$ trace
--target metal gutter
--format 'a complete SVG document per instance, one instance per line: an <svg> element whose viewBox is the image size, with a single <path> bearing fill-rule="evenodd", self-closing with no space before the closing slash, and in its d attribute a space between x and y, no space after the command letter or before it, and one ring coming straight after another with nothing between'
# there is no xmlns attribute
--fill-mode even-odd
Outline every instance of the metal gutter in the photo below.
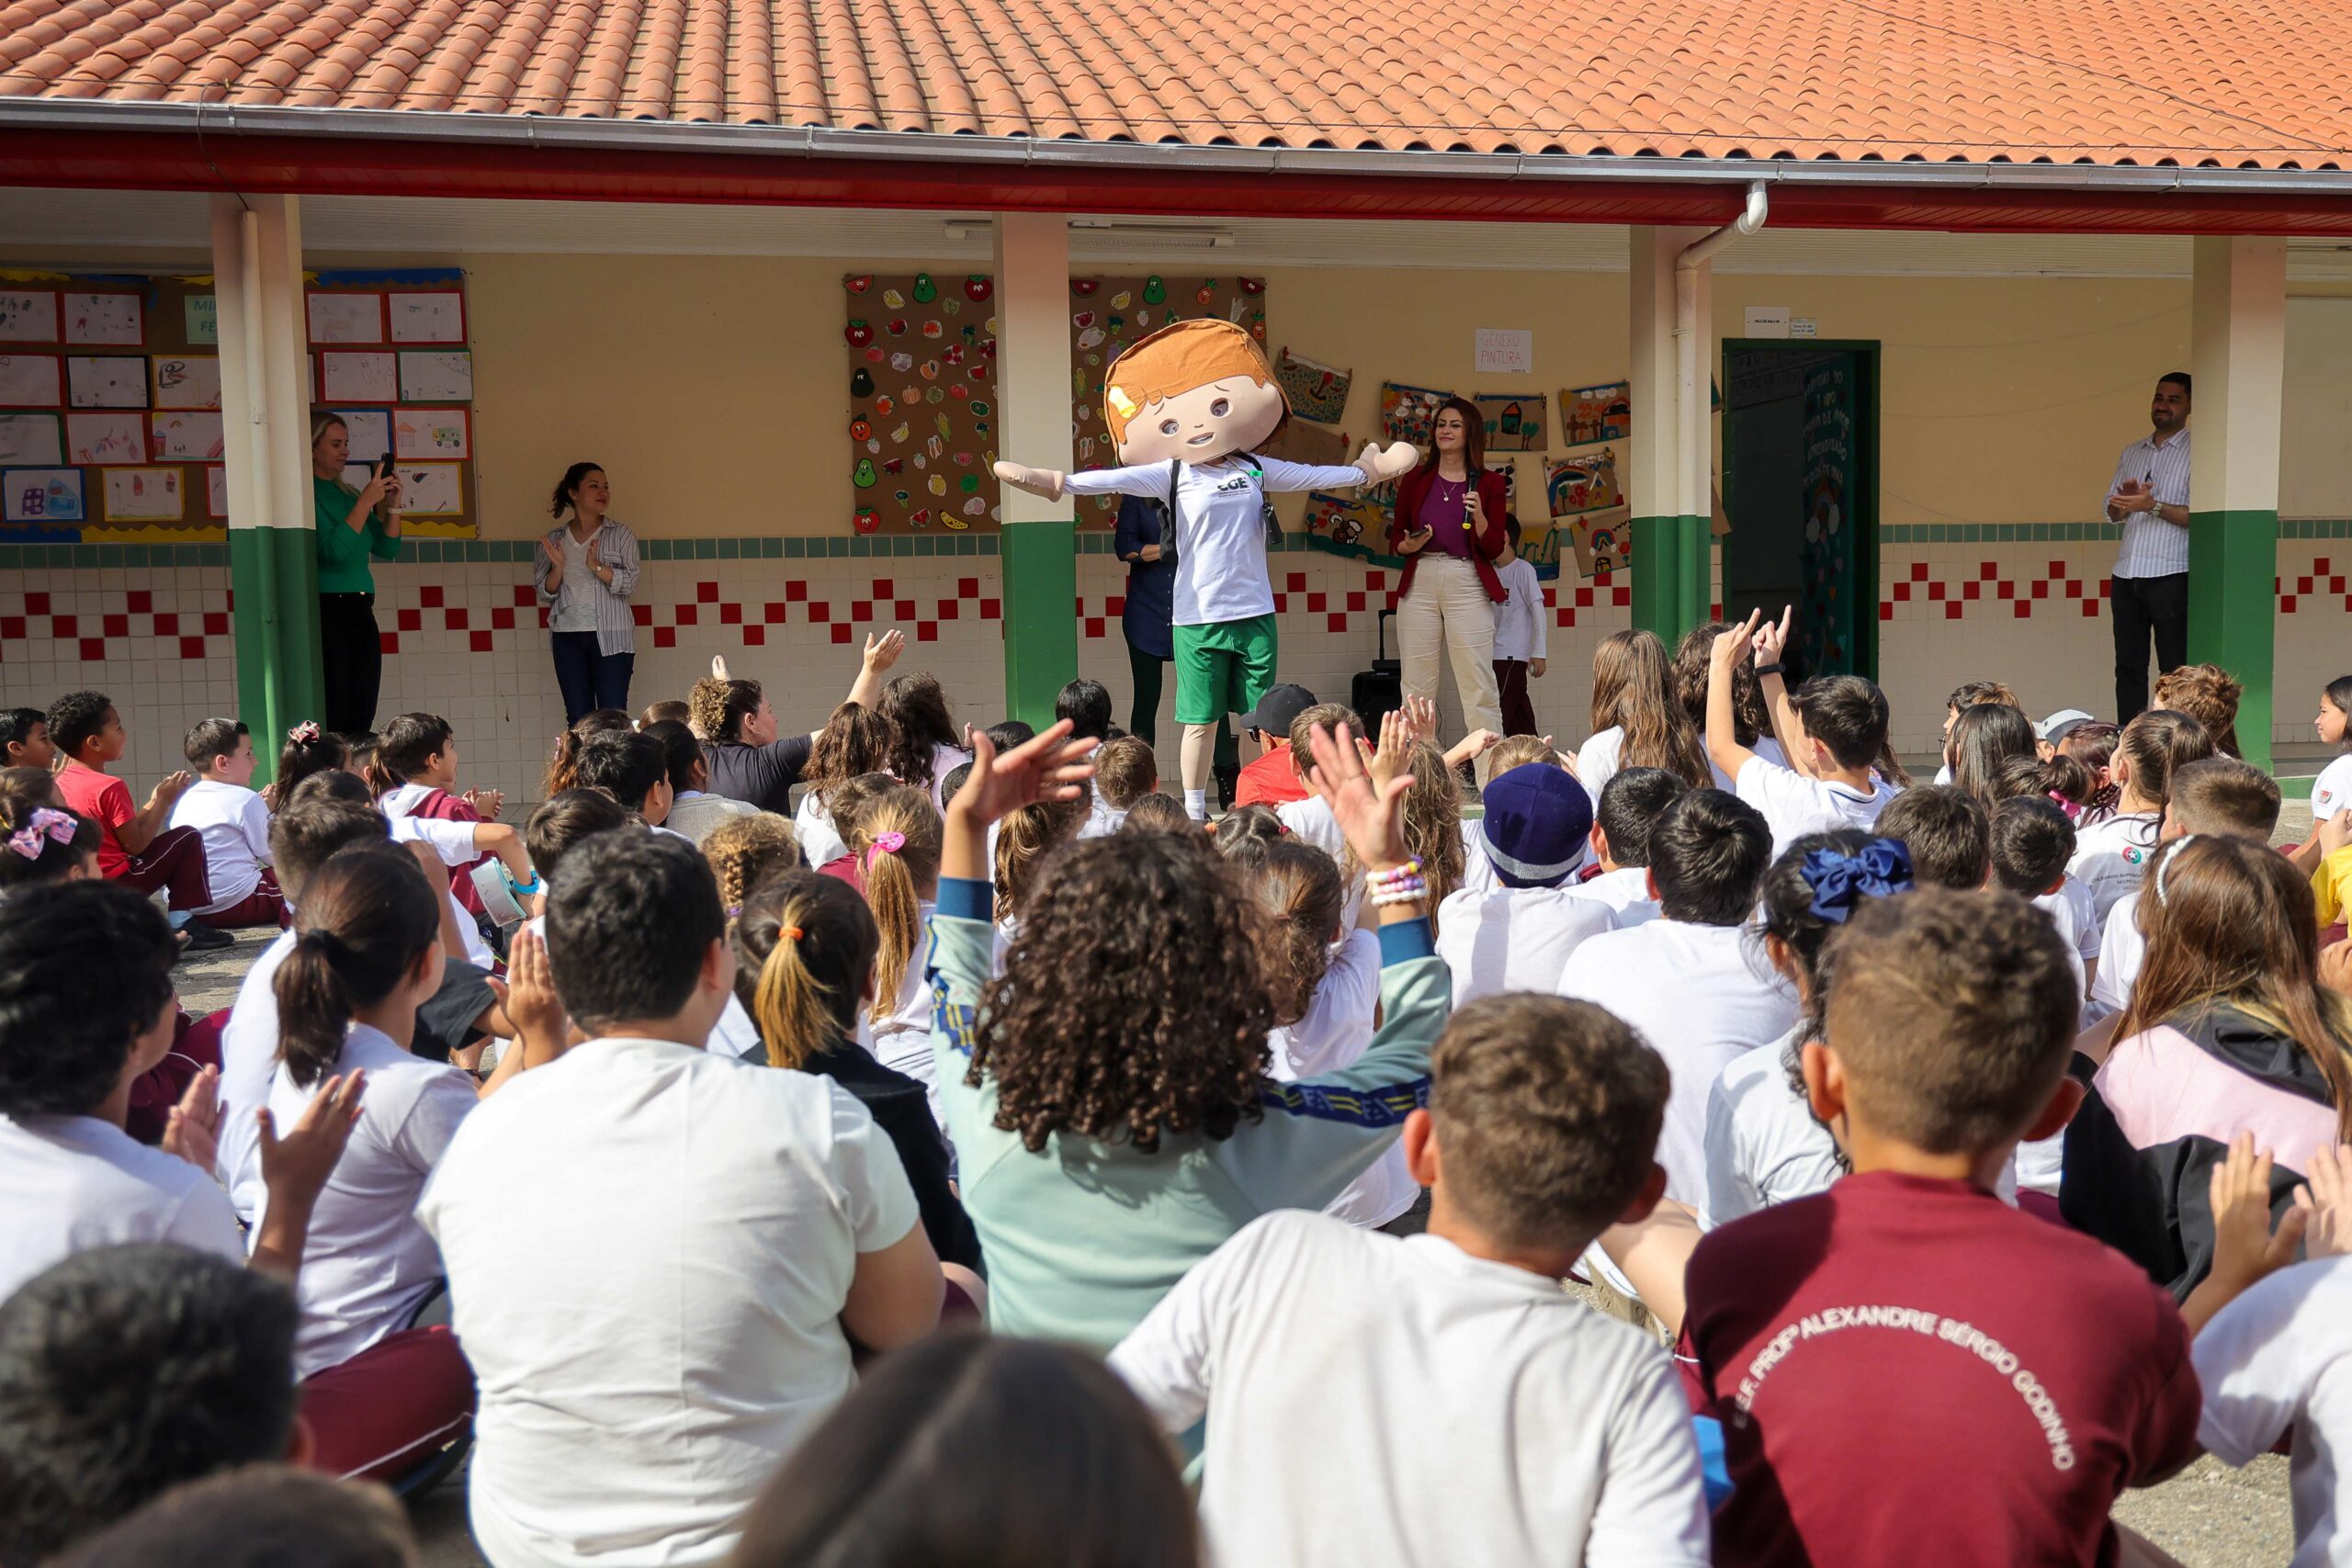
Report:
<svg viewBox="0 0 2352 1568"><path fill-rule="evenodd" d="M1944 192L2189 194L2245 197L2352 195L2352 170L2185 167L2164 165L1854 159L1727 158L1251 147L947 134L814 127L413 110L372 110L0 96L0 130L163 133L246 138L290 137L562 150L910 162L1036 170L1189 172L1226 176L1316 175L1518 182L1635 182L1649 186L1752 184ZM2314 158L2352 160L2352 154L2313 149Z"/></svg>

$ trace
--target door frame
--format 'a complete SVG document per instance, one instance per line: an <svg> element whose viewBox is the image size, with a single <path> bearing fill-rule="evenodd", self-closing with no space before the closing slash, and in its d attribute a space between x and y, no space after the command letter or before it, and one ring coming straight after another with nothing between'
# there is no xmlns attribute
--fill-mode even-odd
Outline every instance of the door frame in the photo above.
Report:
<svg viewBox="0 0 2352 1568"><path fill-rule="evenodd" d="M1833 338L1808 339L1727 337L1722 340L1716 374L1720 385L1728 386L1727 360L1732 353L1750 351L1835 351L1855 355L1860 384L1856 407L1860 427L1857 436L1853 526L1856 539L1855 584L1869 596L1856 618L1855 671L1876 682L1880 669L1880 448L1882 341ZM1726 403L1721 430L1724 474L1734 468L1735 443ZM1726 610L1735 585L1725 574L1722 593Z"/></svg>

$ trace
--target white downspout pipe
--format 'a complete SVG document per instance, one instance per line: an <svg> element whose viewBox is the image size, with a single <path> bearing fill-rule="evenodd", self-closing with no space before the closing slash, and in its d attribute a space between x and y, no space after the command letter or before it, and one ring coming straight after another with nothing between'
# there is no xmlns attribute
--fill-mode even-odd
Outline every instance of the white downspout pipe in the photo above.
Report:
<svg viewBox="0 0 2352 1568"><path fill-rule="evenodd" d="M1769 207L1766 183L1760 180L1749 184L1744 211L1737 219L1694 242L1681 252L1675 265L1676 315L1674 333L1677 360L1677 513L1683 517L1713 515L1708 492L1710 463L1708 382L1702 373L1702 349L1709 340L1708 325L1698 321L1696 269L1736 239L1753 235L1766 224Z"/></svg>

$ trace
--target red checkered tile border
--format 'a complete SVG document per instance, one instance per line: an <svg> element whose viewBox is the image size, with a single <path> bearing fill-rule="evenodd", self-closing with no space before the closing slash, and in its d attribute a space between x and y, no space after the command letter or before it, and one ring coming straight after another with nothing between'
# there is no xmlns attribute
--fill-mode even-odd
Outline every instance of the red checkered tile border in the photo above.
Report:
<svg viewBox="0 0 2352 1568"><path fill-rule="evenodd" d="M2081 616L2096 618L2111 591L2108 578L2071 575L2067 562L2052 558L2041 579L2002 576L2000 562L1981 561L1976 577L1954 581L1933 578L1930 562L1912 561L1889 581L1878 610L1882 622L1895 620L1897 604L1941 604L1946 619L1961 619L1970 603L2010 604L2013 618L2030 618L2039 604L2078 604ZM2347 591L2347 575L2333 573L2330 557L2314 558L2310 572L2296 576L2292 589L2284 576L2273 579L2278 614L2295 614L2301 599L2324 595L2341 598L2346 611L2352 612L2352 592Z"/></svg>
<svg viewBox="0 0 2352 1568"><path fill-rule="evenodd" d="M923 601L901 593L894 578L872 579L868 595L841 600L813 598L808 579L788 579L782 583L783 598L750 602L722 598L722 583L707 580L695 581L693 598L661 604L635 602L630 605L636 625L650 631L654 649L674 648L680 627L737 626L744 647L764 646L769 626L797 624L828 626L832 643L851 643L858 625L878 623L899 626L918 643L939 641L941 624L964 619L967 606L976 620L1001 620L1001 599L983 596L981 579L967 576L957 581L956 596ZM402 633L424 634L429 618L437 619L440 630L467 633L472 652L492 651L496 632L546 627L548 611L537 605L534 586L523 582L508 585L512 603L486 609L487 626L477 623L475 606L448 604L445 587L426 583L418 589L418 606L391 611L392 626L381 633L384 652L397 655Z"/></svg>
<svg viewBox="0 0 2352 1568"><path fill-rule="evenodd" d="M220 608L155 609L155 590L103 590L104 601L122 607L92 615L56 612L51 591L27 591L23 614L0 615L0 660L24 656L38 640L71 645L74 656L85 663L130 655L132 640L153 637L184 660L203 660L212 653L232 652L233 593L224 588L219 597ZM209 596L198 593L199 604Z"/></svg>

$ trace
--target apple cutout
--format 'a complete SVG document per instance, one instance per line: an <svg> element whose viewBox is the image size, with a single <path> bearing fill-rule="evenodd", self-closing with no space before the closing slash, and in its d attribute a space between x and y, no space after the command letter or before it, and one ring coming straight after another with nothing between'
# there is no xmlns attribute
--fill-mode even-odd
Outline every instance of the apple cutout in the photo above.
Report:
<svg viewBox="0 0 2352 1568"><path fill-rule="evenodd" d="M977 303L986 302L991 296L993 287L991 278L982 275L971 275L967 277L964 286L964 292L968 299Z"/></svg>
<svg viewBox="0 0 2352 1568"><path fill-rule="evenodd" d="M1080 298L1091 298L1100 288L1100 279L1072 279L1071 286L1073 294Z"/></svg>
<svg viewBox="0 0 2352 1568"><path fill-rule="evenodd" d="M870 364L882 364L886 357L885 351L877 344L865 349L864 357Z"/></svg>
<svg viewBox="0 0 2352 1568"><path fill-rule="evenodd" d="M1076 312L1073 317L1073 324L1082 330L1092 326L1096 319L1094 312L1091 310Z"/></svg>
<svg viewBox="0 0 2352 1568"><path fill-rule="evenodd" d="M886 324L886 331L892 336L902 336L906 333L909 324L904 317L895 317L888 320Z"/></svg>
<svg viewBox="0 0 2352 1568"><path fill-rule="evenodd" d="M968 389L960 383L954 383L947 388L947 392L950 399L960 401L967 400L969 396Z"/></svg>
<svg viewBox="0 0 2352 1568"><path fill-rule="evenodd" d="M865 319L852 319L845 327L844 337L853 347L864 347L872 343L875 335L871 326Z"/></svg>
<svg viewBox="0 0 2352 1568"><path fill-rule="evenodd" d="M853 525L855 531L862 535L869 535L877 531L880 525L880 515L877 510L873 508L860 508L854 513Z"/></svg>

